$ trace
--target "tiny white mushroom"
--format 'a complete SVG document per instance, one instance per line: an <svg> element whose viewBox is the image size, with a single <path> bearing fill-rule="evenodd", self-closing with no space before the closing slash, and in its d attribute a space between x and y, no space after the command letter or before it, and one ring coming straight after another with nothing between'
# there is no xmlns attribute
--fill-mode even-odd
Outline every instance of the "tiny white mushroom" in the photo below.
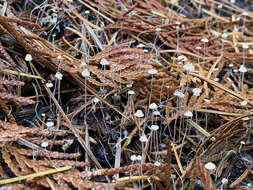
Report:
<svg viewBox="0 0 253 190"><path fill-rule="evenodd" d="M239 69L239 73L240 72L244 73L247 72L247 68L243 65L241 65Z"/></svg>
<svg viewBox="0 0 253 190"><path fill-rule="evenodd" d="M177 59L183 61L187 61L188 59L186 56L182 55L181 55L177 57Z"/></svg>
<svg viewBox="0 0 253 190"><path fill-rule="evenodd" d="M159 111L155 111L154 110L153 115L158 116L162 115L161 114Z"/></svg>
<svg viewBox="0 0 253 190"><path fill-rule="evenodd" d="M104 58L102 58L100 62L100 64L104 66L109 65L109 62Z"/></svg>
<svg viewBox="0 0 253 190"><path fill-rule="evenodd" d="M132 161L136 161L137 160L137 156L135 155L131 155L130 160Z"/></svg>
<svg viewBox="0 0 253 190"><path fill-rule="evenodd" d="M191 91L193 91L193 95L196 96L200 96L201 92L202 92L200 88L195 88Z"/></svg>
<svg viewBox="0 0 253 190"><path fill-rule="evenodd" d="M144 49L144 51L143 49L144 53L148 53L148 49Z"/></svg>
<svg viewBox="0 0 253 190"><path fill-rule="evenodd" d="M184 69L188 71L194 71L195 69L194 65L190 62L183 66Z"/></svg>
<svg viewBox="0 0 253 190"><path fill-rule="evenodd" d="M244 49L248 49L249 48L249 44L247 43L242 43L242 48Z"/></svg>
<svg viewBox="0 0 253 190"><path fill-rule="evenodd" d="M222 178L222 184L224 185L228 184L228 179L226 178Z"/></svg>
<svg viewBox="0 0 253 190"><path fill-rule="evenodd" d="M62 72L61 74L58 70L55 75L55 78L59 80L62 80L63 74L62 76Z"/></svg>
<svg viewBox="0 0 253 190"><path fill-rule="evenodd" d="M93 100L94 103L98 103L100 101L96 96Z"/></svg>
<svg viewBox="0 0 253 190"><path fill-rule="evenodd" d="M139 154L136 158L136 160L141 161L142 160L142 156L140 155Z"/></svg>
<svg viewBox="0 0 253 190"><path fill-rule="evenodd" d="M202 38L200 41L204 43L206 43L210 41L206 38Z"/></svg>
<svg viewBox="0 0 253 190"><path fill-rule="evenodd" d="M87 77L90 76L90 73L88 69L86 68L84 68L81 74L83 77Z"/></svg>
<svg viewBox="0 0 253 190"><path fill-rule="evenodd" d="M211 173L215 173L214 172L216 168L216 165L214 163L210 162L209 162L205 164L205 168Z"/></svg>
<svg viewBox="0 0 253 190"><path fill-rule="evenodd" d="M132 83L128 84L127 83L126 87L131 88L132 87Z"/></svg>
<svg viewBox="0 0 253 190"><path fill-rule="evenodd" d="M231 63L227 66L232 67L235 65L232 63Z"/></svg>
<svg viewBox="0 0 253 190"><path fill-rule="evenodd" d="M138 48L144 48L145 46L145 45L141 43L136 46Z"/></svg>
<svg viewBox="0 0 253 190"><path fill-rule="evenodd" d="M26 54L25 59L25 61L32 61L33 59L31 55L32 54Z"/></svg>
<svg viewBox="0 0 253 190"><path fill-rule="evenodd" d="M58 55L57 58L57 60L62 60L62 56L60 55Z"/></svg>
<svg viewBox="0 0 253 190"><path fill-rule="evenodd" d="M218 79L217 77L213 79L216 83L217 82L219 81L219 77Z"/></svg>
<svg viewBox="0 0 253 190"><path fill-rule="evenodd" d="M137 110L134 115L135 115L135 117L139 118L144 117L144 114L142 110Z"/></svg>
<svg viewBox="0 0 253 190"><path fill-rule="evenodd" d="M151 130L156 131L160 128L159 127L158 125L151 125Z"/></svg>
<svg viewBox="0 0 253 190"><path fill-rule="evenodd" d="M50 81L49 80L46 84L47 87L49 88L53 87L53 83Z"/></svg>
<svg viewBox="0 0 253 190"><path fill-rule="evenodd" d="M185 95L180 91L176 90L173 95L179 97L179 98L183 98Z"/></svg>
<svg viewBox="0 0 253 190"><path fill-rule="evenodd" d="M175 179L174 180L178 177L174 174L171 174L171 179Z"/></svg>
<svg viewBox="0 0 253 190"><path fill-rule="evenodd" d="M249 117L245 117L241 119L244 121L248 121L249 119Z"/></svg>
<svg viewBox="0 0 253 190"><path fill-rule="evenodd" d="M249 15L247 11L243 11L242 15L246 17L246 16L250 16Z"/></svg>
<svg viewBox="0 0 253 190"><path fill-rule="evenodd" d="M228 35L227 33L223 33L222 36L223 39L227 39Z"/></svg>
<svg viewBox="0 0 253 190"><path fill-rule="evenodd" d="M245 145L246 144L245 141L240 141L241 146L242 145Z"/></svg>
<svg viewBox="0 0 253 190"><path fill-rule="evenodd" d="M240 103L241 106L246 106L248 102L245 100L241 102Z"/></svg>
<svg viewBox="0 0 253 190"><path fill-rule="evenodd" d="M147 142L147 140L148 140L146 135L144 134L138 139L142 142Z"/></svg>
<svg viewBox="0 0 253 190"><path fill-rule="evenodd" d="M153 75L158 73L159 72L155 69L150 69L149 68L148 73Z"/></svg>
<svg viewBox="0 0 253 190"><path fill-rule="evenodd" d="M63 151L66 151L68 148L74 141L73 139L67 139L66 138L65 143L62 147Z"/></svg>
<svg viewBox="0 0 253 190"><path fill-rule="evenodd" d="M206 99L203 100L207 103L210 103L210 100Z"/></svg>
<svg viewBox="0 0 253 190"><path fill-rule="evenodd" d="M162 29L158 27L158 28L155 29L155 31L160 32Z"/></svg>
<svg viewBox="0 0 253 190"><path fill-rule="evenodd" d="M46 121L46 126L49 127L49 128L54 126L54 122L50 121L48 121L47 123Z"/></svg>
<svg viewBox="0 0 253 190"><path fill-rule="evenodd" d="M90 14L90 11L89 10L85 10L85 14Z"/></svg>
<svg viewBox="0 0 253 190"><path fill-rule="evenodd" d="M185 113L184 111L184 116L187 117L192 117L193 115L194 114L190 111L186 111Z"/></svg>
<svg viewBox="0 0 253 190"><path fill-rule="evenodd" d="M87 66L86 62L84 61L82 61L81 64L81 66Z"/></svg>
<svg viewBox="0 0 253 190"><path fill-rule="evenodd" d="M158 109L158 107L156 103L152 103L149 105L149 109L154 110Z"/></svg>
<svg viewBox="0 0 253 190"><path fill-rule="evenodd" d="M127 93L130 95L134 95L136 93L132 90L129 90Z"/></svg>
<svg viewBox="0 0 253 190"><path fill-rule="evenodd" d="M41 143L41 147L45 148L49 145L48 141L44 141Z"/></svg>
<svg viewBox="0 0 253 190"><path fill-rule="evenodd" d="M210 31L212 35L219 36L220 34L220 33L214 30L212 30Z"/></svg>

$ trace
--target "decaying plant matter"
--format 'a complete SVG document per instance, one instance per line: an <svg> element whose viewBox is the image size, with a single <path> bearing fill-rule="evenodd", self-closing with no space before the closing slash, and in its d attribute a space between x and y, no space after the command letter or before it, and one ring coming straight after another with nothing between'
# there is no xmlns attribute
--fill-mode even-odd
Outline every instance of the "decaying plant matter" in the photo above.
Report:
<svg viewBox="0 0 253 190"><path fill-rule="evenodd" d="M176 189L252 189L253 143L252 139L253 131L253 52L252 7L247 0L232 1L200 0L120 0L101 0L23 1L1 1L0 32L0 152L1 159L0 170L0 189ZM62 170L56 170L66 166L70 166Z"/></svg>

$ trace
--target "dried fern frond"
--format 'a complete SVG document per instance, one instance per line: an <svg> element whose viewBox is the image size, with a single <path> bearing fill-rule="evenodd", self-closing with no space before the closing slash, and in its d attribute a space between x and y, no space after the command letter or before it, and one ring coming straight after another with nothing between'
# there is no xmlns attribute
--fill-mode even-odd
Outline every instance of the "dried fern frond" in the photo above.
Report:
<svg viewBox="0 0 253 190"><path fill-rule="evenodd" d="M8 102L15 103L23 105L33 104L35 103L32 99L24 97L20 97L16 95L5 92L0 92L0 99L3 101Z"/></svg>

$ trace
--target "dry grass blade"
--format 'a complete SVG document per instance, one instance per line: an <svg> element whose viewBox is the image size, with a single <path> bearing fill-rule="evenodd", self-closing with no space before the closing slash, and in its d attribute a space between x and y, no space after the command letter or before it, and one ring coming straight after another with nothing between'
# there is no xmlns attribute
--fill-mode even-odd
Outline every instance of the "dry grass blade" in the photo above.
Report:
<svg viewBox="0 0 253 190"><path fill-rule="evenodd" d="M195 128L201 133L207 137L211 136L210 135L209 133L196 123L195 122L191 120L187 120L187 122L193 126ZM210 139L213 141L215 141L215 138L213 137Z"/></svg>
<svg viewBox="0 0 253 190"><path fill-rule="evenodd" d="M45 79L41 78L43 77L37 76L36 76L29 74L19 72L10 70L8 69L3 69L2 72L16 75L21 76L27 77L30 78L34 78L42 80L44 83L45 81Z"/></svg>
<svg viewBox="0 0 253 190"><path fill-rule="evenodd" d="M70 166L67 166L63 167L55 169L44 171L32 174L31 174L24 176L17 177L9 179L6 179L0 180L0 184L2 185L5 184L12 183L28 179L30 179L43 176L53 174L59 172L61 172L69 170L73 167Z"/></svg>
<svg viewBox="0 0 253 190"><path fill-rule="evenodd" d="M172 149L174 152L176 159L178 165L181 173L183 176L185 172L183 169L180 159L174 144L172 143L171 142L172 148Z"/></svg>

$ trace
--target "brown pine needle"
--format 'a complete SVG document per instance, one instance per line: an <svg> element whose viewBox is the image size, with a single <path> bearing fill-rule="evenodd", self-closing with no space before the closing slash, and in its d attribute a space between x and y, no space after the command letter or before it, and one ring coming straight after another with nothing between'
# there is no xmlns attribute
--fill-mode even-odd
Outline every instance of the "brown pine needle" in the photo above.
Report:
<svg viewBox="0 0 253 190"><path fill-rule="evenodd" d="M244 179L245 179L249 172L249 171L248 167L241 175L240 177L236 179L233 183L229 185L229 188L233 188L237 185Z"/></svg>

